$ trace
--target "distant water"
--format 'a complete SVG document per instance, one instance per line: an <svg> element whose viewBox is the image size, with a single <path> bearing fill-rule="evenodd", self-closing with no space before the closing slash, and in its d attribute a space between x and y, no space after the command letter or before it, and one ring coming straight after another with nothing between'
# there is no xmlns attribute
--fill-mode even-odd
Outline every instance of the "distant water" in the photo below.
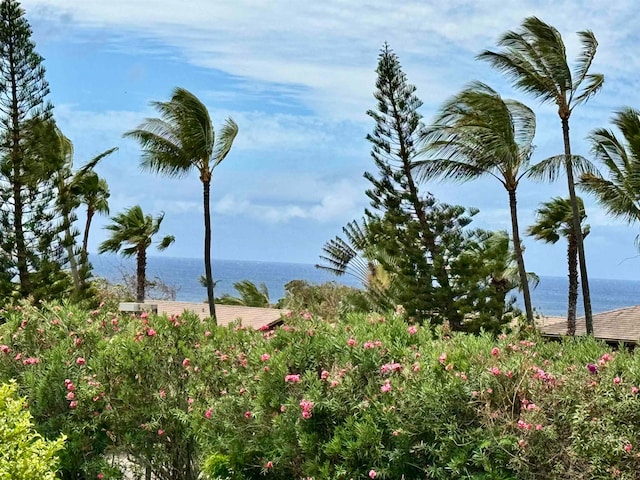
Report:
<svg viewBox="0 0 640 480"><path fill-rule="evenodd" d="M337 277L310 264L224 260L213 260L213 269L214 279L218 281L215 292L217 297L226 294L236 295L233 283L243 280L249 280L257 284L264 282L267 286L272 303L285 296L284 285L292 280L300 279L316 284L334 280L349 286L359 287L357 280L349 276ZM158 277L168 284L177 288L177 300L199 302L206 299L206 290L199 282L200 276L204 275L203 260L165 257L148 257L147 275L149 278ZM640 305L640 281L633 281L598 279L589 279L592 299L592 310L596 313L634 305ZM565 315L567 302L567 277L542 276L536 289L532 290L532 302L535 309L546 315ZM121 281L123 269L132 274L135 270L135 261L109 255L91 255L91 261L94 267L94 274L112 281ZM578 315L582 314L582 299L578 299Z"/></svg>

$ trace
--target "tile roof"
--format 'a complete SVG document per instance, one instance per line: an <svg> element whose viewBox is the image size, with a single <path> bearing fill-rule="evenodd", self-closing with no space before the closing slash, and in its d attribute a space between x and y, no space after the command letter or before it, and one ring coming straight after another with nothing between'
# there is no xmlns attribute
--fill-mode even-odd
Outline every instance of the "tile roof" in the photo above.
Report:
<svg viewBox="0 0 640 480"><path fill-rule="evenodd" d="M217 304L215 308L219 326L226 326L240 319L242 325L256 329L266 326L272 326L280 323L282 316L288 313L288 310L269 308L250 307L230 305L221 305ZM193 312L200 316L201 320L209 318L209 309L207 303L200 303L169 301L162 301L150 300L146 303L158 305L158 314L177 315L181 314L185 311Z"/></svg>
<svg viewBox="0 0 640 480"><path fill-rule="evenodd" d="M594 338L612 342L623 341L629 343L640 343L640 305L613 310L593 315ZM566 335L567 327L567 322L566 318L560 317L544 317L538 324L539 329L543 335L556 337ZM585 335L586 330L584 317L578 317L576 323L576 335Z"/></svg>

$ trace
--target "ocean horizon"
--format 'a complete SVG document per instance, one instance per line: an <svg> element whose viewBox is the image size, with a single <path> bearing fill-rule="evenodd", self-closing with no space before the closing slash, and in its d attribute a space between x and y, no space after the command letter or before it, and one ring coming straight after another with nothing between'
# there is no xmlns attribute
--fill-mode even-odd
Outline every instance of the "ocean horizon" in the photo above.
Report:
<svg viewBox="0 0 640 480"><path fill-rule="evenodd" d="M312 264L214 259L212 265L214 278L217 282L215 292L217 297L227 294L236 295L233 283L248 279L258 285L263 282L267 287L272 304L285 296L285 284L292 280L305 280L310 283L317 284L331 281L357 288L361 286L358 280L348 275L336 276L326 271L318 269ZM171 287L176 289L176 299L180 301L199 302L206 300L206 291L198 279L204 274L204 265L202 259L149 256L147 260L147 277L151 281L155 276ZM589 278L593 312L598 313L640 304L640 281ZM549 316L566 316L568 284L566 277L540 276L540 283L531 293L533 306L536 312ZM135 274L135 261L132 257L127 259L114 255L100 255L90 254L95 276L102 277L114 283L122 282L123 272ZM583 314L581 295L578 301L578 316ZM521 298L517 298L518 304L522 305Z"/></svg>

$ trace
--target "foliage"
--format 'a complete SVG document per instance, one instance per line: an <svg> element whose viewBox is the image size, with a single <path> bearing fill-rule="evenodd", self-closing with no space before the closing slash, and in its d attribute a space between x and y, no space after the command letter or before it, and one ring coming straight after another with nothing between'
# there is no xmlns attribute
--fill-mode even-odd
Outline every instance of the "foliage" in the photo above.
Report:
<svg viewBox="0 0 640 480"><path fill-rule="evenodd" d="M535 115L531 109L517 101L503 99L495 90L480 82L475 82L445 103L432 125L424 131L425 150L430 157L416 163L414 168L429 180L440 177L461 181L490 176L499 181L508 193L511 218L513 246L520 279L519 285L522 292L528 322L533 324L533 313L518 224L516 192L521 179L530 172L530 159L536 127Z"/></svg>
<svg viewBox="0 0 640 480"><path fill-rule="evenodd" d="M64 436L54 441L48 441L36 432L24 398L16 398L17 387L15 383L5 383L0 385L0 446L0 480L30 480L34 479L51 480L57 478L56 473L58 459L56 455L64 446Z"/></svg>
<svg viewBox="0 0 640 480"><path fill-rule="evenodd" d="M598 202L612 215L631 223L640 223L640 111L632 108L627 108L616 112L613 122L623 135L624 141L617 137L613 131L601 128L596 130L590 134L592 150L598 160L602 161L607 173L608 179L597 173L586 173L582 175L580 185L584 190L595 195ZM640 249L640 234L636 238L636 244Z"/></svg>
<svg viewBox="0 0 640 480"><path fill-rule="evenodd" d="M578 263L577 240L573 228L573 212L569 199L556 197L547 202L543 202L541 207L536 210L536 222L527 229L527 234L545 242L554 244L563 236L567 241L567 253L569 277L567 323L567 335L575 335L578 291ZM580 214L582 233L583 238L587 236L590 230L590 225L583 225L586 214L582 199L577 197Z"/></svg>
<svg viewBox="0 0 640 480"><path fill-rule="evenodd" d="M221 297L216 299L216 304L234 305L238 305L254 307L270 307L269 291L265 283L262 283L258 286L254 283L248 280L242 280L244 281L235 282L233 286L240 296L236 297L226 294Z"/></svg>
<svg viewBox="0 0 640 480"><path fill-rule="evenodd" d="M238 125L229 117L219 132L217 140L207 107L195 95L183 88L175 88L169 102L151 102L158 111L161 118L149 118L136 129L125 133L125 136L137 140L143 149L142 168L154 172L169 176L184 176L192 170L196 170L203 185L204 226L205 232L204 249L205 276L210 315L216 322L214 295L214 283L211 265L211 229L210 206L210 185L213 171L226 157L230 151L234 140L238 132Z"/></svg>
<svg viewBox="0 0 640 480"><path fill-rule="evenodd" d="M561 35L557 29L536 17L528 17L523 21L520 30L505 32L498 41L501 51L484 51L477 58L488 61L494 68L506 74L514 86L545 103L554 103L557 107L562 127L564 151L562 156L554 156L539 163L537 167L542 177L545 174L554 180L563 166L566 174L572 213L572 226L576 237L587 333L593 334L592 312L586 260L580 223L580 213L575 188L574 172L585 171L585 166L590 164L580 157L572 155L569 128L569 120L574 109L585 102L600 90L604 82L604 75L589 72L596 54L598 43L593 32L587 30L578 32L581 50L573 68L569 67L566 55L566 47Z"/></svg>
<svg viewBox="0 0 640 480"><path fill-rule="evenodd" d="M5 283L0 291L25 298L31 294L38 299L44 297L43 284L52 287L48 294L61 297L67 289L67 277L60 271L66 262L62 245L59 211L55 203L56 189L53 178L62 165L49 144L51 130L48 128L51 106L46 100L49 90L41 55L36 52L29 24L19 3L14 0L3 0L0 4L0 138L0 197L3 207L0 211L0 228L2 232L1 255L8 273L3 280L10 281L16 276L19 284L15 287Z"/></svg>
<svg viewBox="0 0 640 480"><path fill-rule="evenodd" d="M141 302L145 301L146 277L147 249L152 243L153 237L159 232L164 216L164 212L155 218L150 215L145 215L140 206L136 205L111 218L112 223L104 227L112 233L109 238L100 244L98 249L99 253L114 252L120 252L124 257L135 256L137 265L136 272L137 282L136 301ZM176 239L169 235L162 238L157 244L158 250L162 251L172 244Z"/></svg>
<svg viewBox="0 0 640 480"><path fill-rule="evenodd" d="M191 314L175 317L115 315L109 308L86 312L74 306L50 304L39 310L27 304L2 311L7 324L0 326L0 381L15 378L30 406L37 430L47 438L69 437L61 454L62 478L122 478L123 466L111 459L129 459L128 469L149 469L157 479L169 480L203 478L367 478L371 471L379 478L417 479L482 478L556 479L573 478L634 478L639 468L640 422L638 416L640 358L624 349L614 352L590 338L548 342L526 332L498 336L455 333L408 324L404 314L346 314L336 323L307 313L294 314L273 331L252 331L238 326L214 328Z"/></svg>
<svg viewBox="0 0 640 480"><path fill-rule="evenodd" d="M329 321L335 321L343 317L346 313L355 311L360 312L370 311L369 297L364 291L333 282L327 282L320 284L313 284L303 280L293 280L285 284L285 297L277 302L277 308L288 309L295 312L306 312L313 316L322 318Z"/></svg>

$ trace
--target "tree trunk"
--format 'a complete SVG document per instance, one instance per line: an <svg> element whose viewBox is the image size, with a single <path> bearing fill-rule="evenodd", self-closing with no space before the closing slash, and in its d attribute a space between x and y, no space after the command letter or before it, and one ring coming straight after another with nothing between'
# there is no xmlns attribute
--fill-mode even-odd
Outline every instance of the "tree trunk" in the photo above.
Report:
<svg viewBox="0 0 640 480"><path fill-rule="evenodd" d="M587 335L593 335L593 324L589 286L582 231L581 228L580 213L575 192L575 185L571 157L571 152L569 136L569 128L568 115L561 117L564 143L565 157L565 166L567 173L567 177L570 200L573 216L572 229L576 239L577 248L582 286L586 329Z"/></svg>
<svg viewBox="0 0 640 480"><path fill-rule="evenodd" d="M215 308L214 288L211 261L211 230L210 207L210 172L204 172L201 178L203 185L204 207L205 236L204 245L204 252L205 272L207 291L207 296L209 307L210 316L215 325L217 322Z"/></svg>
<svg viewBox="0 0 640 480"><path fill-rule="evenodd" d="M94 216L95 210L91 206L87 206L87 215L84 232L83 236L82 251L82 255L88 258L88 246L89 232L92 221L92 217Z"/></svg>
<svg viewBox="0 0 640 480"><path fill-rule="evenodd" d="M140 303L144 302L145 298L146 274L146 250L145 246L139 246L137 256L137 288L136 301Z"/></svg>
<svg viewBox="0 0 640 480"><path fill-rule="evenodd" d="M508 190L512 228L512 236L515 254L517 263L525 307L527 321L530 325L534 324L533 312L531 302L530 291L525 266L519 232L517 213L517 209L516 190Z"/></svg>
<svg viewBox="0 0 640 480"><path fill-rule="evenodd" d="M65 234L66 236L65 241L67 252L69 259L70 268L75 292L79 293L81 289L81 284L80 277L78 269L78 264L76 256L73 250L73 237L71 233L70 225L70 221L67 214L65 212Z"/></svg>
<svg viewBox="0 0 640 480"><path fill-rule="evenodd" d="M11 181L12 185L14 206L13 226L15 234L17 266L20 284L20 293L23 298L28 296L31 292L30 274L28 269L27 250L24 234L23 223L24 208L22 193L23 186L22 179L22 152L20 146L20 131L19 104L17 94L17 89L16 68L14 54L14 44L8 46L8 57L11 94L11 109L10 113L11 117L11 145L12 177Z"/></svg>
<svg viewBox="0 0 640 480"><path fill-rule="evenodd" d="M571 233L568 238L568 252L567 250L569 278L568 297L567 328L567 335L574 336L576 329L576 317L578 290L578 254L575 236Z"/></svg>

